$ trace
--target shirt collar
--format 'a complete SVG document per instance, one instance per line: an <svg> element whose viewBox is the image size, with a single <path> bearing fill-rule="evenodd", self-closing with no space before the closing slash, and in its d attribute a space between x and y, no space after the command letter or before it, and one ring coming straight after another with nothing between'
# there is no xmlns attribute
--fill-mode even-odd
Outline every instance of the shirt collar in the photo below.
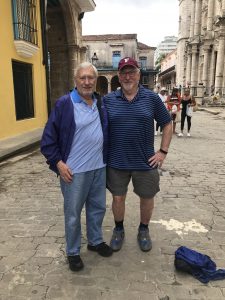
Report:
<svg viewBox="0 0 225 300"><path fill-rule="evenodd" d="M122 98L122 99L127 101L127 100L123 93L122 89L122 88L115 91L116 97ZM137 93L132 101L132 102L136 100L137 99L141 89L143 89L143 86L139 84L138 86L138 90Z"/></svg>
<svg viewBox="0 0 225 300"><path fill-rule="evenodd" d="M73 102L74 103L79 103L83 102L83 103L87 104L84 99L80 96L76 88L75 88L71 91L70 95L71 99ZM93 93L92 97L93 99L93 103L95 103L97 101Z"/></svg>

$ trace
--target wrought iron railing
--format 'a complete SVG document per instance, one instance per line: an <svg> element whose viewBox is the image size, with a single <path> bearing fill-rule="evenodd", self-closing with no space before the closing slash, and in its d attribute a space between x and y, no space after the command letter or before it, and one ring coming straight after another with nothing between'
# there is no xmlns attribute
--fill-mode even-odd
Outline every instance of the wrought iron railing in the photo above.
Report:
<svg viewBox="0 0 225 300"><path fill-rule="evenodd" d="M13 17L14 37L15 40L23 40L31 43L35 45L38 45L37 29L36 8L36 0L12 0Z"/></svg>

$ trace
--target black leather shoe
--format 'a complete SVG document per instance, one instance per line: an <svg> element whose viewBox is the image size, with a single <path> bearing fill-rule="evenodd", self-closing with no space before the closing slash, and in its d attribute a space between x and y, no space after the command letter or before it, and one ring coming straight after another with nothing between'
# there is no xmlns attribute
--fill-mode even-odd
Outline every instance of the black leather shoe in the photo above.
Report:
<svg viewBox="0 0 225 300"><path fill-rule="evenodd" d="M73 256L68 256L69 267L71 271L75 271L75 272L80 270L83 269L84 265L82 259L81 261L80 255L77 255Z"/></svg>
<svg viewBox="0 0 225 300"><path fill-rule="evenodd" d="M109 246L104 242L94 246L90 245L87 246L87 249L93 251L97 252L98 254L104 257L108 257L112 255L113 253L113 251L111 247Z"/></svg>

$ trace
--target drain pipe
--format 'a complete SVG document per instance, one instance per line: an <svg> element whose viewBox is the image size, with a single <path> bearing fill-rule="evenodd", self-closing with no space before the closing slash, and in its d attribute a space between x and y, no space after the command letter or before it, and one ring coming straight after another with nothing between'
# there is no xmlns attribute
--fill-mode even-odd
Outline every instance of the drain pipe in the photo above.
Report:
<svg viewBox="0 0 225 300"><path fill-rule="evenodd" d="M46 79L47 105L48 115L50 114L51 110L51 106L50 87L50 76L49 69L48 50L47 31L46 32L47 21L46 23L47 4L47 0L46 1L40 0L40 6L41 26L41 31L42 41L43 57L43 61L42 63L45 67Z"/></svg>

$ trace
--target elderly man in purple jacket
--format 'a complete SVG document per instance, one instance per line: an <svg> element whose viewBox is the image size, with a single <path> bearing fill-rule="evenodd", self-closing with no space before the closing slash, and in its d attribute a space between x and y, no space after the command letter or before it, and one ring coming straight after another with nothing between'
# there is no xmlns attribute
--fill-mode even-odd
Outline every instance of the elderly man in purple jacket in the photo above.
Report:
<svg viewBox="0 0 225 300"><path fill-rule="evenodd" d="M60 183L64 201L65 230L66 242L66 253L71 271L78 271L82 269L84 265L80 256L81 240L81 212L84 204L86 208L86 215L88 250L95 251L102 256L107 257L112 255L112 249L103 241L102 232L102 224L106 208L106 177L105 173L107 144L108 123L106 110L99 96L94 91L98 75L97 70L91 63L86 62L79 65L75 71L75 81L76 87L68 94L63 96L57 101L55 106L50 115L44 130L41 142L41 152L46 158L50 168L52 170L60 176Z"/></svg>

